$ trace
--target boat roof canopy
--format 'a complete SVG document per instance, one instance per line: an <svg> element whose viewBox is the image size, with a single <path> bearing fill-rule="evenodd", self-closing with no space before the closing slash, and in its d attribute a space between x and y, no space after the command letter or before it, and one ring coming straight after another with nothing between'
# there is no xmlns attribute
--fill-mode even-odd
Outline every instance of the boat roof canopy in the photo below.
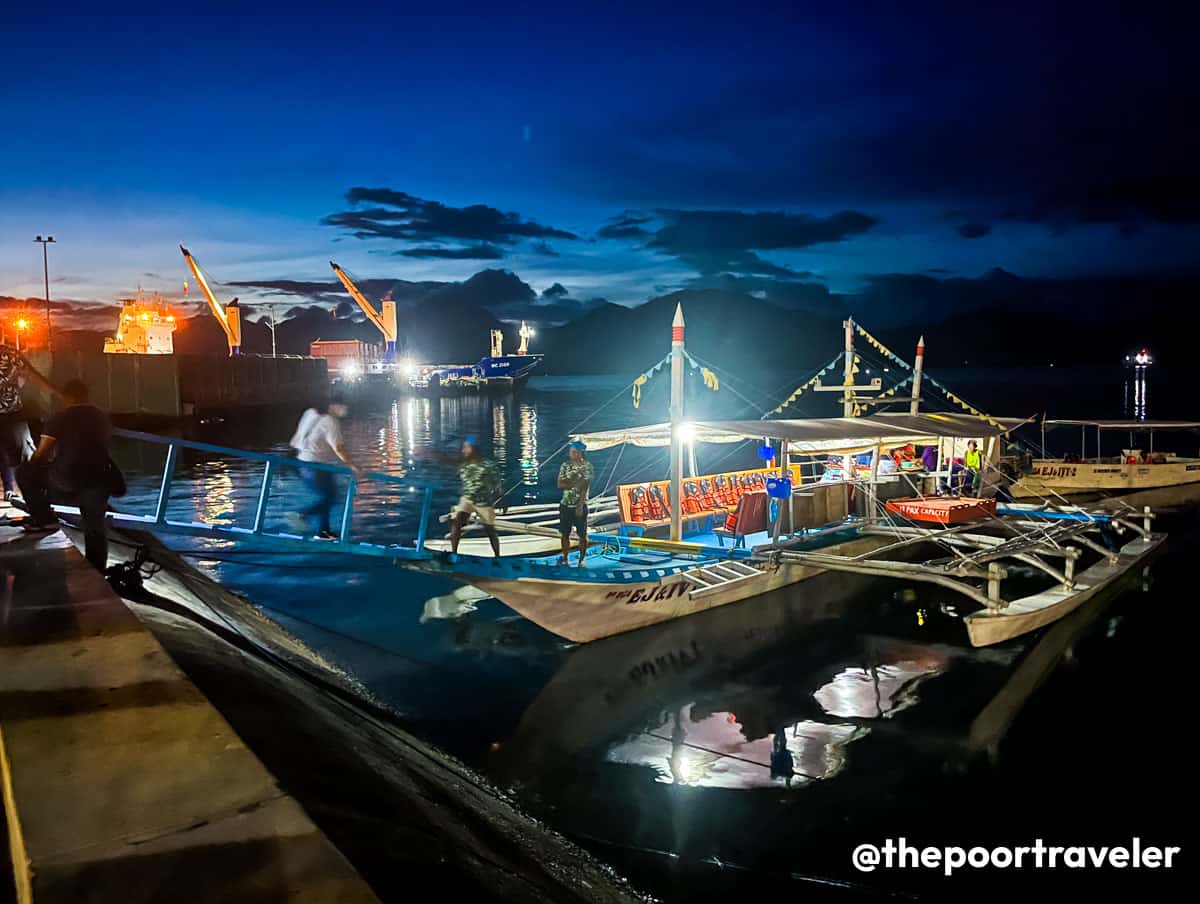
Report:
<svg viewBox="0 0 1200 904"><path fill-rule="evenodd" d="M981 439L1005 434L1025 423L1026 419L998 418L984 420L972 415L948 413L944 414L879 414L869 417L715 421L690 422L694 442L731 443L752 440L772 439L788 441L791 452L840 453L860 451L880 445L888 448L913 443L933 444L940 438ZM670 424L661 423L578 435L591 450L599 450L622 444L649 447L667 446L670 442Z"/></svg>
<svg viewBox="0 0 1200 904"><path fill-rule="evenodd" d="M1094 427L1103 430L1143 431L1162 430L1189 430L1200 429L1200 422L1182 421L1149 420L1056 420L1046 419L1043 424L1048 428L1063 426L1088 427Z"/></svg>

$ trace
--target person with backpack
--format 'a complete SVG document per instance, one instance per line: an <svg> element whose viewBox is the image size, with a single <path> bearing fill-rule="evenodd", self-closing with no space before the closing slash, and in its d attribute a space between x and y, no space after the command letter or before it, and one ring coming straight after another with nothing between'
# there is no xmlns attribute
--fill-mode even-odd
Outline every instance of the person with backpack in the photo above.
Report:
<svg viewBox="0 0 1200 904"><path fill-rule="evenodd" d="M462 532L472 513L478 518L489 540L496 560L500 559L500 543L495 527L495 506L502 494L500 473L496 464L481 454L476 437L466 436L461 447L462 457L459 467L459 474L462 485L459 502L452 511L451 528L451 552L457 554Z"/></svg>
<svg viewBox="0 0 1200 904"><path fill-rule="evenodd" d="M22 526L29 532L39 533L58 529L58 520L51 506L51 496L78 504L85 540L85 558L102 573L107 569L108 547L105 520L109 496L123 496L127 488L123 477L108 453L112 427L107 413L89 403L88 387L81 381L73 378L64 387L61 394L66 404L46 421L36 450L30 459L18 467L17 480L30 514L29 523Z"/></svg>

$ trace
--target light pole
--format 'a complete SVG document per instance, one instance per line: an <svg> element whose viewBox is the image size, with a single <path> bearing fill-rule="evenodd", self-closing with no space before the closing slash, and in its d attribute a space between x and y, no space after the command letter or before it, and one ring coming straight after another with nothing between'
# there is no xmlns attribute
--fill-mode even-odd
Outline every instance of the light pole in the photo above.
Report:
<svg viewBox="0 0 1200 904"><path fill-rule="evenodd" d="M43 248L45 291L45 315L47 334L47 350L52 352L53 348L52 342L50 298L49 292L48 269L48 260L47 245L55 242L54 236L37 235L34 241L41 244Z"/></svg>

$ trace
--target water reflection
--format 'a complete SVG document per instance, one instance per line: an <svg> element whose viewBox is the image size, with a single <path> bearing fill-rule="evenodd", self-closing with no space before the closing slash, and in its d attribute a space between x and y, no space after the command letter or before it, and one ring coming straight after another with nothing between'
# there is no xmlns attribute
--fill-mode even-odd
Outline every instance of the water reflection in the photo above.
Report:
<svg viewBox="0 0 1200 904"><path fill-rule="evenodd" d="M861 718L890 718L897 713L914 705L917 701L917 687L921 682L942 672L946 665L945 659L931 652L928 656L920 660L904 660L867 667L847 667L814 693L814 697L825 713L834 716Z"/></svg>
<svg viewBox="0 0 1200 904"><path fill-rule="evenodd" d="M1136 365L1128 369L1127 378L1124 384L1124 412L1126 417L1143 421L1148 415L1148 366L1142 365Z"/></svg>
<svg viewBox="0 0 1200 904"><path fill-rule="evenodd" d="M846 759L845 746L869 731L851 724L828 724L805 720L777 729L772 735L748 739L734 712L716 712L696 717L696 704L689 704L667 718L667 725L645 732L614 746L607 754L607 761L651 768L658 782L702 787L744 790L779 785L798 788L813 781L831 778L843 769Z"/></svg>
<svg viewBox="0 0 1200 904"><path fill-rule="evenodd" d="M523 485L536 489L540 481L540 467L538 457L538 421L537 408L526 402L521 402L519 406L520 416L520 438L521 444L520 465ZM536 492L526 492L526 498L536 498Z"/></svg>

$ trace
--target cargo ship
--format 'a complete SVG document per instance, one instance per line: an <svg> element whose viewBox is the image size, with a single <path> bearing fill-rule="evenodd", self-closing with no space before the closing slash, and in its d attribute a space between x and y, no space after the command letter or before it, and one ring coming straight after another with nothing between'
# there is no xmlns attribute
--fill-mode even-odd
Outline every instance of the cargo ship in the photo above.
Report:
<svg viewBox="0 0 1200 904"><path fill-rule="evenodd" d="M408 389L419 394L448 395L480 392L491 393L510 392L522 385L541 363L543 356L529 353L528 342L535 332L522 321L519 332L521 342L515 355L503 354L503 335L501 330L491 330L491 353L475 364L445 364L409 366Z"/></svg>

